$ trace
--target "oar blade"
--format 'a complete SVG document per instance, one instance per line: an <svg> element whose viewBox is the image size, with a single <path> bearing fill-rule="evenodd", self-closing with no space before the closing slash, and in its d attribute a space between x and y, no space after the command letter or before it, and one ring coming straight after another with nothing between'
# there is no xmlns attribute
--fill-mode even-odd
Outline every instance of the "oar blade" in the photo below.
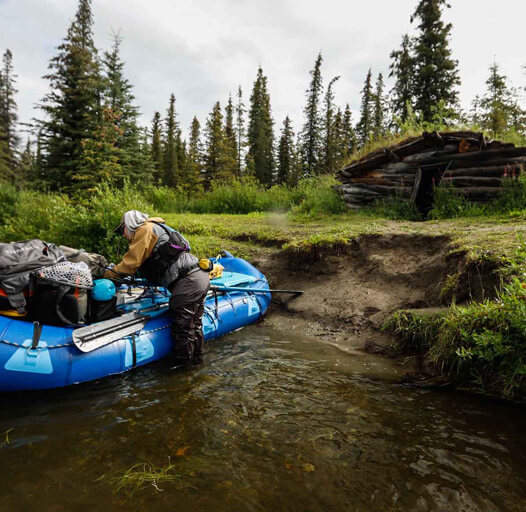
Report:
<svg viewBox="0 0 526 512"><path fill-rule="evenodd" d="M75 346L82 352L90 352L104 346L114 342L124 337L135 333L139 331L145 326L150 317L146 317L134 312L96 324L74 330L72 335Z"/></svg>

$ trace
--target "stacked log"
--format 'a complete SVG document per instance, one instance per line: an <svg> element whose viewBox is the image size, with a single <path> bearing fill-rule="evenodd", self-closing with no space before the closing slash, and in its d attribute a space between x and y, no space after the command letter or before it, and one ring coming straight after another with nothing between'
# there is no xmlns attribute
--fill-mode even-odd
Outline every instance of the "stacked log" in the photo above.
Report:
<svg viewBox="0 0 526 512"><path fill-rule="evenodd" d="M526 168L526 147L516 147L512 144L494 140L487 140L482 133L466 131L425 133L418 137L413 137L391 146L374 151L360 159L351 163L338 173L341 184L340 190L349 208L360 208L377 200L394 196L412 199L421 210L430 205L421 204L423 196L430 197L430 188L434 186L447 186L454 192L476 202L484 202L495 198L501 191L506 179L516 179Z"/></svg>

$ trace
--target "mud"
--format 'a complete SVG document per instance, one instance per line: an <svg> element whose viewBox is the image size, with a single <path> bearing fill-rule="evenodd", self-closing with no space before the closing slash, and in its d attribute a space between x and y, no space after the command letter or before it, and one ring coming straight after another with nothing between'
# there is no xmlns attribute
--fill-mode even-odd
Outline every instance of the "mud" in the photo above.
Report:
<svg viewBox="0 0 526 512"><path fill-rule="evenodd" d="M302 329L324 341L337 345L343 350L365 350L392 356L390 338L381 331L382 324L394 312L400 309L437 309L447 307L453 300L456 304L494 296L499 284L493 266L485 267L469 262L465 254L451 251L449 237L397 234L380 236L370 235L359 237L345 252L338 255L327 255L314 262L299 262L282 253L260 257L255 263L268 277L272 287L304 290L304 294L295 298L276 294L268 321L280 328Z"/></svg>

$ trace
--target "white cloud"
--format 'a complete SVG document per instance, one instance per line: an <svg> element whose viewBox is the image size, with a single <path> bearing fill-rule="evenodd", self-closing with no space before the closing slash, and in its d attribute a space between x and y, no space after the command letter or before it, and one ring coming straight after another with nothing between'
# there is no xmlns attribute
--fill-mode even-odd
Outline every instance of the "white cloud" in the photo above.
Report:
<svg viewBox="0 0 526 512"><path fill-rule="evenodd" d="M238 84L242 84L246 102L259 64L268 76L276 127L280 127L285 114L291 114L296 131L300 127L308 75L318 51L324 54L323 74L326 82L333 76L342 75L335 92L337 101L343 105L348 101L356 113L359 106L359 93L368 68L388 73L389 53L398 46L403 32L413 30L408 20L418 0L326 0L322 3L318 0L152 0L94 0L95 38L99 49L109 48L111 30L120 30L124 39L122 51L126 64L125 72L133 84L138 105L142 107L143 123L149 123L155 110L165 111L170 93L175 92L181 126L186 129L195 113L203 123L215 100L225 103L229 93L235 94ZM466 108L476 92L483 90L489 64L495 57L515 86L526 84L521 68L526 62L519 39L526 10L526 3L521 0L508 0L506 9L490 0L456 0L446 17L454 23L453 40L454 57L459 60L462 80L461 97ZM33 108L47 90L47 82L41 78L76 11L77 0L0 0L0 50L6 46L13 51L20 92L17 97L21 120L26 122L37 114Z"/></svg>

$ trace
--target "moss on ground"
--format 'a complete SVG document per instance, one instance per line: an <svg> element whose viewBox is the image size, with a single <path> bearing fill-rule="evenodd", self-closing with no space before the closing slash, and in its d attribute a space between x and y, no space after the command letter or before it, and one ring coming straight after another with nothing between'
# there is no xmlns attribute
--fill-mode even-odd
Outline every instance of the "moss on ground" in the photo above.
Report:
<svg viewBox="0 0 526 512"><path fill-rule="evenodd" d="M182 231L195 246L197 252L202 256L215 254L221 247L242 256L250 256L262 250L272 252L283 250L299 257L304 256L310 258L314 254L338 253L352 245L353 241L363 235L383 235L406 234L449 237L450 254L460 253L465 254L469 260L488 260L499 262L513 259L518 237L526 237L526 215L511 217L498 216L454 219L424 222L392 221L362 214L351 213L343 215L317 218L299 218L284 214L250 214L246 215L210 214L161 214L167 222Z"/></svg>

